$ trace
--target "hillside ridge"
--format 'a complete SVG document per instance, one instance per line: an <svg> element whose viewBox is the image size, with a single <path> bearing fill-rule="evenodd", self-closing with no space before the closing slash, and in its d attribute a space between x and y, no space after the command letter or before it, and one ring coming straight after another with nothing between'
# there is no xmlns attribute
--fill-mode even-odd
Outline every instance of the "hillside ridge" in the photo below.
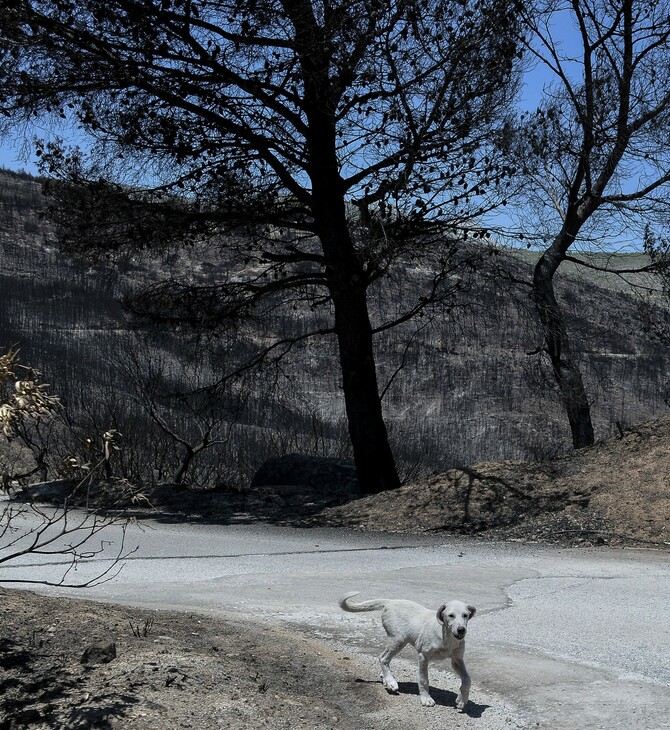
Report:
<svg viewBox="0 0 670 730"><path fill-rule="evenodd" d="M118 476L146 482L175 472L179 451L139 407L133 385L114 363L120 354L146 345L150 358L164 361L167 373L189 373L185 336L176 329L155 331L129 320L117 300L133 287L156 282L160 276L197 275L199 282L218 275L223 267L211 252L208 260L190 262L197 251L146 260L130 257L117 268L73 260L58 246L54 229L39 215L42 199L38 180L0 172L0 347L19 345L22 361L36 368L72 411L70 420L79 426L78 440L114 427L126 436L125 452L117 457ZM516 289L491 269L489 279L474 280L450 313L436 312L428 319L377 335L379 383L386 390L383 402L391 440L404 482L466 464L513 459L535 461L565 453L570 447L569 427L549 371L536 353L541 337L526 289ZM231 409L239 420L227 442L201 453L193 464L190 480L202 484L228 483L243 488L266 458L294 451L347 458L346 424L337 369L331 366L338 355L333 337L311 340L292 349L280 370L271 372L266 382L252 382L244 407ZM558 289L581 362L598 439L617 434L617 421L624 427L666 414L667 354L663 346L643 335L637 299L617 288L560 275ZM371 313L378 319L421 294L425 271L408 265L407 273L370 290ZM258 332L247 329L243 346L249 349L278 335L302 333L310 322L288 307L274 310ZM202 378L216 379L227 357L226 342L209 341ZM175 402L164 406L186 434L198 436L198 423ZM530 278L530 264L501 251L494 259L521 279ZM175 385L186 390L189 383L182 381Z"/></svg>

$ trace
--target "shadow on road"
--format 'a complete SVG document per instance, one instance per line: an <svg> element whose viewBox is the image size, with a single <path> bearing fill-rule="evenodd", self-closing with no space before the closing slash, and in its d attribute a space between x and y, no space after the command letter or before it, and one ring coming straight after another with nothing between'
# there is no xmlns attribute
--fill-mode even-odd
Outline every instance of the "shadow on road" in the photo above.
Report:
<svg viewBox="0 0 670 730"><path fill-rule="evenodd" d="M455 708L457 695L454 691L440 689L431 686L430 693L438 706L453 707ZM464 713L473 718L481 718L490 705L478 704L470 700ZM416 682L398 682L399 691L398 694L404 695L406 694L419 696L418 686ZM369 684L380 684L380 680L369 680L358 678L355 682ZM417 705L419 704L417 699Z"/></svg>

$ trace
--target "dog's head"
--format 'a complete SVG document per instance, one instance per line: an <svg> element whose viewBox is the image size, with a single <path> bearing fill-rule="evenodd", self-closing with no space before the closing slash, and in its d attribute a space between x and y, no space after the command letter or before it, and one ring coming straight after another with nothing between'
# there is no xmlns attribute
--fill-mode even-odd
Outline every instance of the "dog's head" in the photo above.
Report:
<svg viewBox="0 0 670 730"><path fill-rule="evenodd" d="M459 601L451 601L450 603L441 605L437 612L437 620L457 639L462 639L466 636L468 620L476 614L476 608Z"/></svg>

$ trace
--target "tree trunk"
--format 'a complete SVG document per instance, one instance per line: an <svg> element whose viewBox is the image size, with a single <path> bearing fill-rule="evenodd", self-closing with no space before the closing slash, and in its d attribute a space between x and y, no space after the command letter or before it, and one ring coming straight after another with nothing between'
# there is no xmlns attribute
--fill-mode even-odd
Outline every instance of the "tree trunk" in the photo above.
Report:
<svg viewBox="0 0 670 730"><path fill-rule="evenodd" d="M349 229L345 200L345 187L341 176L337 149L336 114L338 92L332 88L329 73L330 58L318 36L320 31L311 13L308 18L301 9L294 18L303 49L301 59L305 76L305 106L308 123L307 143L309 162L308 169L312 184L311 201L315 232L320 240L325 260L326 278L334 309L348 427L360 488L368 494L399 487L400 483L384 422L376 372L372 331L366 297L369 282L361 257L355 248Z"/></svg>
<svg viewBox="0 0 670 730"><path fill-rule="evenodd" d="M317 232L325 254L327 282L333 303L348 427L360 488L366 493L374 493L399 487L400 483L384 420L378 385L374 352L372 327L370 322L366 295L368 282L362 265L355 251L347 224L344 198L338 184L339 175L326 180L322 169L319 184L315 184L315 215Z"/></svg>
<svg viewBox="0 0 670 730"><path fill-rule="evenodd" d="M185 477L187 471L195 455L196 451L190 446L186 446L179 465L173 475L172 481L174 484L181 485Z"/></svg>
<svg viewBox="0 0 670 730"><path fill-rule="evenodd" d="M534 270L533 289L533 297L544 332L545 350L550 359L555 379L559 387L570 425L574 449L592 445L594 441L594 434L589 404L584 387L581 372L572 352L567 334L564 317L555 295L553 277L558 267L566 256L555 241L551 248L541 256Z"/></svg>
<svg viewBox="0 0 670 730"><path fill-rule="evenodd" d="M372 330L369 318L364 285L351 283L347 286L342 281L344 277L337 275L331 285L342 375L342 382L350 436L360 486L365 493L372 493L399 487L400 483L383 416L375 365Z"/></svg>
<svg viewBox="0 0 670 730"><path fill-rule="evenodd" d="M48 465L41 459L37 460L37 465L39 476L40 481L44 482L48 481Z"/></svg>

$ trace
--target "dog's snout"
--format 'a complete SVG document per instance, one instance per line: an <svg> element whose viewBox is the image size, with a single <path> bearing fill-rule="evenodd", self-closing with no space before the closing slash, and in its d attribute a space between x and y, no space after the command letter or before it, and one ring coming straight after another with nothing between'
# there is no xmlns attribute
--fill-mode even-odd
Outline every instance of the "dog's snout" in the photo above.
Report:
<svg viewBox="0 0 670 730"><path fill-rule="evenodd" d="M456 632L459 639L464 637L466 633L466 629L463 627L459 627Z"/></svg>

